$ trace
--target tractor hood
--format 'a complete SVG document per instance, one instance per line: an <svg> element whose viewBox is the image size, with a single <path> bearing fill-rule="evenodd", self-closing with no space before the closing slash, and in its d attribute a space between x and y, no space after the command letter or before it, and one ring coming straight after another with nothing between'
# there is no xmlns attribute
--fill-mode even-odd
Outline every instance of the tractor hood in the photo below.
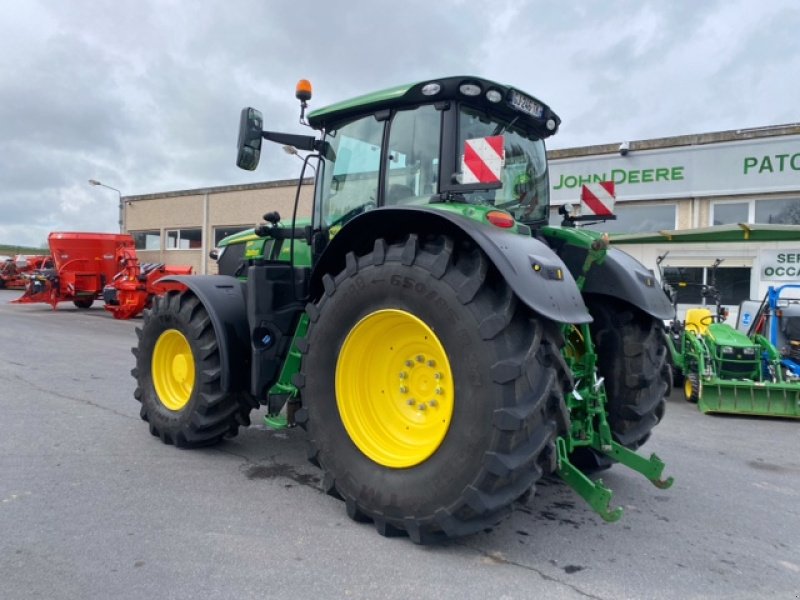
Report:
<svg viewBox="0 0 800 600"><path fill-rule="evenodd" d="M716 345L723 346L739 347L739 348L755 346L748 336L725 323L715 323L708 326L706 334Z"/></svg>

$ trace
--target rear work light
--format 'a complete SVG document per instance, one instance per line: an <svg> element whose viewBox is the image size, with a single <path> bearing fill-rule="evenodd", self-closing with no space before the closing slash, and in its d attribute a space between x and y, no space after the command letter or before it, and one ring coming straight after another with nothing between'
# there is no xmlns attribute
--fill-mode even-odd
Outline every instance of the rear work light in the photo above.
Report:
<svg viewBox="0 0 800 600"><path fill-rule="evenodd" d="M513 217L507 213L499 211L491 211L486 214L486 219L492 224L498 227L505 228L511 228L516 223Z"/></svg>

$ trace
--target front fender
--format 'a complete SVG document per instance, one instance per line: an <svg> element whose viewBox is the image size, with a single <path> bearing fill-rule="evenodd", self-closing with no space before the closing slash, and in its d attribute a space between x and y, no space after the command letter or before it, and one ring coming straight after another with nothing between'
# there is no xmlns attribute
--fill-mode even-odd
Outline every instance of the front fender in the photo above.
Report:
<svg viewBox="0 0 800 600"><path fill-rule="evenodd" d="M376 209L362 214L348 222L331 241L312 272L311 291L312 299L322 293L322 277L327 273L337 273L345 267L345 255L351 251L364 255L371 250L375 239L382 238L392 241L399 241L408 233L449 235L455 238L469 238L479 246L501 274L519 299L534 311L551 320L562 323L587 323L592 321L573 277L560 258L542 241L478 222L460 215L427 207L408 207L389 207Z"/></svg>
<svg viewBox="0 0 800 600"><path fill-rule="evenodd" d="M223 391L232 391L249 390L249 353L250 345L245 296L245 283L236 278L222 275L191 275L189 276L169 276L159 279L159 282L178 282L187 287L199 300L207 311L212 324L219 349L220 363L220 384Z"/></svg>

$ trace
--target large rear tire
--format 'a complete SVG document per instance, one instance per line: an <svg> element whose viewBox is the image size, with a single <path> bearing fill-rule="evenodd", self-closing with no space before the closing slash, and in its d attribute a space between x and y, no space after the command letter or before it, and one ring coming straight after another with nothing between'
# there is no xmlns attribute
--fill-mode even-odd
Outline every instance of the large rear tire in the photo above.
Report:
<svg viewBox="0 0 800 600"><path fill-rule="evenodd" d="M249 425L249 413L254 404L248 394L222 391L220 382L219 344L206 309L197 297L190 292L173 292L155 298L152 309L144 313L143 327L136 329L139 345L132 350L136 358L136 366L131 373L138 383L134 395L141 403L140 417L149 423L151 433L166 443L181 447L197 447L215 444L225 437L234 436L242 425Z"/></svg>
<svg viewBox="0 0 800 600"><path fill-rule="evenodd" d="M324 470L326 491L345 500L348 515L356 521L372 521L381 535L408 534L416 544L460 536L492 527L507 512L510 504L529 490L542 475L556 470L555 437L568 429L568 417L563 398L566 376L557 329L521 304L478 248L440 236L420 240L413 234L403 243L388 245L381 238L366 256L347 255L346 268L334 277L325 275L323 297L307 308L310 319L301 383L305 406L298 418L309 432L312 461Z"/></svg>
<svg viewBox="0 0 800 600"><path fill-rule="evenodd" d="M663 338L663 324L658 320L632 307L621 304L614 304L608 299L594 298L587 301L594 320L591 329L598 356L598 374L605 378L608 419L615 440L630 449L636 449L645 443L650 436L652 430L664 416L667 396L671 388L671 379L667 361L667 348Z"/></svg>

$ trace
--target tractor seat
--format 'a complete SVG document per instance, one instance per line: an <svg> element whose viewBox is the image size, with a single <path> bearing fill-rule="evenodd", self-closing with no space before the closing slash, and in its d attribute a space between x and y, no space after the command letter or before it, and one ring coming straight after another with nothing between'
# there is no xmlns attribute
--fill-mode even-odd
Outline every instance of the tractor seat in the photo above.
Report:
<svg viewBox="0 0 800 600"><path fill-rule="evenodd" d="M685 326L687 331L693 331L699 335L703 335L706 331L713 318L713 316L710 310L705 308L693 308L686 311Z"/></svg>

